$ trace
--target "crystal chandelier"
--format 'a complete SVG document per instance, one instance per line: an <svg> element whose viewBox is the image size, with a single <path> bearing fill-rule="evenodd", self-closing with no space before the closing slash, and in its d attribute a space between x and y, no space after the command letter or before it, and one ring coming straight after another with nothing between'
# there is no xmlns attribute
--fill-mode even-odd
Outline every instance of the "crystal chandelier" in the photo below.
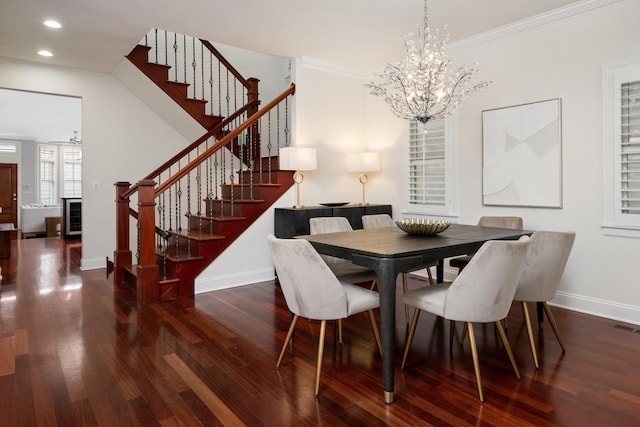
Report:
<svg viewBox="0 0 640 427"><path fill-rule="evenodd" d="M452 114L463 99L480 89L487 87L489 82L472 83L472 78L478 71L474 66L464 65L451 72L447 71L452 62L446 55L445 49L449 36L445 28L443 32L436 30L434 38L431 36L427 16L427 0L424 1L424 27L415 34L411 33L404 37L407 56L403 61L393 64L386 64L383 72L377 76L381 79L379 83L372 82L365 84L372 95L383 97L395 115L402 119L417 120L424 125L431 119L442 119Z"/></svg>

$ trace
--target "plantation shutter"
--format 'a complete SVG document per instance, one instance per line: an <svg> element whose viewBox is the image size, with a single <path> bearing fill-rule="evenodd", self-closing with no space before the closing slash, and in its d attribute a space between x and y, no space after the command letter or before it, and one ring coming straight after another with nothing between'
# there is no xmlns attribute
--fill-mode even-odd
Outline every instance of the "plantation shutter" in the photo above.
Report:
<svg viewBox="0 0 640 427"><path fill-rule="evenodd" d="M410 205L445 206L445 120L435 120L427 122L425 134L423 126L416 121L412 119L409 130L409 183L408 196Z"/></svg>
<svg viewBox="0 0 640 427"><path fill-rule="evenodd" d="M40 162L40 198L39 202L45 204L54 204L55 192L55 150L47 148L40 148L39 152Z"/></svg>
<svg viewBox="0 0 640 427"><path fill-rule="evenodd" d="M63 191L64 197L82 197L82 181L81 172L82 152L80 148L72 147L74 148L65 148L63 151Z"/></svg>
<svg viewBox="0 0 640 427"><path fill-rule="evenodd" d="M640 215L640 80L621 84L620 146L620 213Z"/></svg>

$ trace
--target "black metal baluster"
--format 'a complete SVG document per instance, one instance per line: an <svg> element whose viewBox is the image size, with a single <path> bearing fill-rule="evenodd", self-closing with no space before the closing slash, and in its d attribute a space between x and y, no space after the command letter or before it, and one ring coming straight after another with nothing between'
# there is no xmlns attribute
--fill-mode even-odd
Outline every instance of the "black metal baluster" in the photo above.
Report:
<svg viewBox="0 0 640 427"><path fill-rule="evenodd" d="M155 51L154 63L158 63L158 29L154 29L154 53Z"/></svg>
<svg viewBox="0 0 640 427"><path fill-rule="evenodd" d="M193 80L193 99L197 99L196 90L196 85L197 87L196 80L196 66L197 68L196 59L196 55L195 38L191 38L192 42L192 58Z"/></svg>
<svg viewBox="0 0 640 427"><path fill-rule="evenodd" d="M267 115L268 131L267 153L268 171L268 183L272 183L272 177L271 173L272 167L271 161L272 163L271 149L272 151L271 118L271 111L270 109ZM263 166L261 160L260 165L260 171L261 183L262 181L262 172Z"/></svg>
<svg viewBox="0 0 640 427"><path fill-rule="evenodd" d="M178 48L177 37L177 33L174 33L174 41L173 45L174 53L174 82L178 82Z"/></svg>
<svg viewBox="0 0 640 427"><path fill-rule="evenodd" d="M186 211L185 215L187 219L187 256L190 257L191 255L191 194L191 172L187 172L187 200ZM187 155L187 165L191 164L190 156L190 152Z"/></svg>
<svg viewBox="0 0 640 427"><path fill-rule="evenodd" d="M187 81L187 55L186 57L187 48L186 35L183 35L183 68L184 70L183 81L186 85Z"/></svg>

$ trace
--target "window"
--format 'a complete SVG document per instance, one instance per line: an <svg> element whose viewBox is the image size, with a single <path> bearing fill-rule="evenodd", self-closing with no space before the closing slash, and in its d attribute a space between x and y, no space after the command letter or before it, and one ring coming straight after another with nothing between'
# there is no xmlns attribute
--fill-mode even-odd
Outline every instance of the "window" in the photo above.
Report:
<svg viewBox="0 0 640 427"><path fill-rule="evenodd" d="M39 154L40 174L39 178L40 192L40 203L49 205L52 204L56 204L57 200L55 189L55 158L56 150L52 148L41 146L39 150Z"/></svg>
<svg viewBox="0 0 640 427"><path fill-rule="evenodd" d="M441 216L451 216L455 210L455 203L452 184L454 175L452 141L452 134L451 119L430 121L424 126L416 121L409 121L408 150L408 166L406 208L407 213L411 213Z"/></svg>
<svg viewBox="0 0 640 427"><path fill-rule="evenodd" d="M82 197L82 148L77 146L48 144L40 144L38 148L39 166L39 202L46 205L58 205L60 197Z"/></svg>
<svg viewBox="0 0 640 427"><path fill-rule="evenodd" d="M17 143L13 142L0 142L0 154L16 154L17 152Z"/></svg>
<svg viewBox="0 0 640 427"><path fill-rule="evenodd" d="M605 207L604 229L606 234L640 237L640 60L627 63L607 66L604 70L604 131Z"/></svg>
<svg viewBox="0 0 640 427"><path fill-rule="evenodd" d="M81 148L73 146L75 147L64 147L62 151L63 161L63 197L82 197L82 180L81 176L82 156Z"/></svg>

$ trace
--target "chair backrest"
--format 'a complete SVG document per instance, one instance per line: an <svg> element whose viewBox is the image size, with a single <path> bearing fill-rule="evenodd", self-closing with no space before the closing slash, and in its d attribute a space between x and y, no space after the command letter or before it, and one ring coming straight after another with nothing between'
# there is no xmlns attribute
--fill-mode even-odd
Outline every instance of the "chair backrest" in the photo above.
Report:
<svg viewBox="0 0 640 427"><path fill-rule="evenodd" d="M279 239L270 234L267 238L279 283L290 311L302 317L317 320L333 320L347 317L347 298L342 285L317 252L308 241L301 239Z"/></svg>
<svg viewBox="0 0 640 427"><path fill-rule="evenodd" d="M489 241L484 243L451 285L445 297L444 310L445 318L458 321L485 322L495 322L506 317L513 300L514 295L524 264L529 244L530 237L524 236L516 241Z"/></svg>
<svg viewBox="0 0 640 427"><path fill-rule="evenodd" d="M349 231L353 231L353 229L346 217L315 217L309 219L310 227L310 234L322 234ZM326 255L320 256L329 264L334 264L348 262L343 259Z"/></svg>
<svg viewBox="0 0 640 427"><path fill-rule="evenodd" d="M363 215L362 220L363 228L365 229L376 228L397 227L390 215L386 214L374 214L372 215Z"/></svg>
<svg viewBox="0 0 640 427"><path fill-rule="evenodd" d="M315 217L309 219L310 227L310 234L323 234L328 233L348 231L352 231L353 229L346 217Z"/></svg>
<svg viewBox="0 0 640 427"><path fill-rule="evenodd" d="M534 301L539 302L552 300L557 291L575 240L575 232L563 232L537 231L532 234L528 253L515 295L513 300L522 301Z"/></svg>
<svg viewBox="0 0 640 427"><path fill-rule="evenodd" d="M479 219L478 224L480 226L493 227L500 228L519 229L523 229L523 221L522 217L506 216L484 216Z"/></svg>

